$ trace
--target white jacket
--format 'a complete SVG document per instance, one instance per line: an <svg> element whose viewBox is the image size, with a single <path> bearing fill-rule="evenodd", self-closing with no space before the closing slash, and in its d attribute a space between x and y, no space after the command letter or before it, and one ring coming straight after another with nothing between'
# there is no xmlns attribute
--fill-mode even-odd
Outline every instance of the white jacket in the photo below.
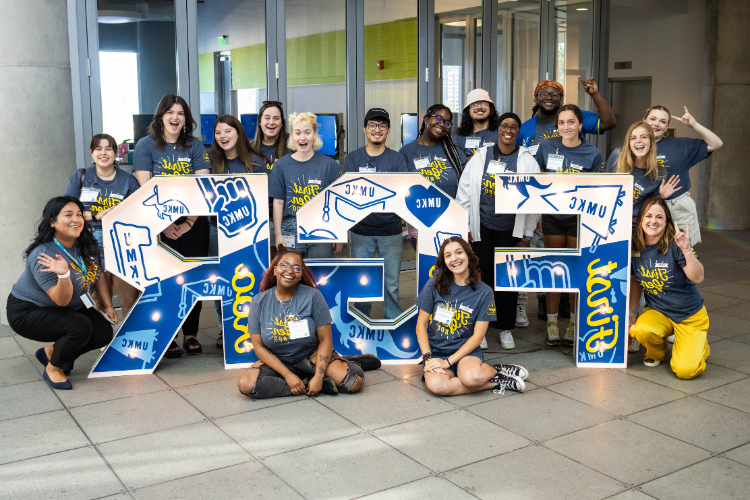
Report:
<svg viewBox="0 0 750 500"><path fill-rule="evenodd" d="M491 155L493 146L487 146L478 150L467 164L462 174L455 200L468 212L469 230L474 241L480 241L480 207L481 185L487 153ZM520 239L526 236L533 236L539 218L539 214L516 214L513 236ZM522 174L541 173L540 168L534 157L527 148L520 146L518 151L517 166L517 173Z"/></svg>

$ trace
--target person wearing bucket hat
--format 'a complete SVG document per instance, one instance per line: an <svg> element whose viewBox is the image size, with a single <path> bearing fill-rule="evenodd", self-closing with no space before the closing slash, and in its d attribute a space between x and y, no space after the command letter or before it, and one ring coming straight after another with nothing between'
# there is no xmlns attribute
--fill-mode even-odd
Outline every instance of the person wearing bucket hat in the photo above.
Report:
<svg viewBox="0 0 750 500"><path fill-rule="evenodd" d="M532 112L532 118L523 123L517 139L517 145L529 148L534 155L540 141L560 136L556 123L557 115L560 108L564 103L565 91L563 86L559 82L548 80L539 82L535 89ZM613 111L605 99L598 91L598 87L594 79L584 80L579 75L579 80L586 93L590 95L597 108L598 114L582 110L583 118L583 126L581 132L581 138L585 138L583 134L595 134L600 135L616 126L617 122Z"/></svg>
<svg viewBox="0 0 750 500"><path fill-rule="evenodd" d="M497 141L498 115L494 104L488 92L482 89L473 89L468 95L461 117L461 122L453 141L457 148L461 148L469 160L479 148L494 145Z"/></svg>

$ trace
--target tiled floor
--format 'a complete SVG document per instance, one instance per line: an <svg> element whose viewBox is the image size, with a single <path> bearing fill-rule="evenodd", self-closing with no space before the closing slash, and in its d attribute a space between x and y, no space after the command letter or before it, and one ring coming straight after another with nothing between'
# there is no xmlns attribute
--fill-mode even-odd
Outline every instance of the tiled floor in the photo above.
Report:
<svg viewBox="0 0 750 500"><path fill-rule="evenodd" d="M419 498L588 499L746 499L750 490L750 232L706 232L697 250L706 267L706 281L701 287L710 316L711 354L705 374L692 381L678 380L666 364L650 369L641 364L643 352L631 356L628 370L576 370L572 357L544 345L543 323L535 318L535 299L529 304L530 328L515 330L517 349L503 352L493 330L485 357L523 364L531 371L527 393L501 397L488 392L454 398L438 398L425 391L418 366L389 366L369 374L362 394L285 399L256 402L241 396L235 387L239 371L223 371L220 353L213 345L218 330L214 327L200 331L205 352L202 356L163 361L153 376L86 379L96 352L82 357L71 377L75 390L55 393L43 382L33 353L39 346L0 326L0 498L149 499L176 498L324 498L415 499ZM404 301L414 301L413 277L404 272ZM212 310L206 307L202 325L216 325Z"/></svg>

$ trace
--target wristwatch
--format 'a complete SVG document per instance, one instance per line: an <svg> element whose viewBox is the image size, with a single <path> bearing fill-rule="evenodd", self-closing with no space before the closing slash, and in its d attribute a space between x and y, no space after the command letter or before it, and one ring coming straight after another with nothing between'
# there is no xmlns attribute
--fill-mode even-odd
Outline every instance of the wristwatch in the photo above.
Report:
<svg viewBox="0 0 750 500"><path fill-rule="evenodd" d="M97 221L96 216L96 212L95 212L92 210L90 210L91 216L92 221Z"/></svg>
<svg viewBox="0 0 750 500"><path fill-rule="evenodd" d="M422 357L423 361L426 361L432 358L432 356L431 352L429 352L424 354L423 355Z"/></svg>

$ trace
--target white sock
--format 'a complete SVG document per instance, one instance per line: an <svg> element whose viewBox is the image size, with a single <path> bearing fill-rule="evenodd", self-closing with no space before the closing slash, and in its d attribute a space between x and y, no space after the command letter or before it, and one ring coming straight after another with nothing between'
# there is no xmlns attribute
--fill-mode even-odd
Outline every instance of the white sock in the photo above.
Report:
<svg viewBox="0 0 750 500"><path fill-rule="evenodd" d="M570 312L570 319L569 323L571 324L575 324L575 313Z"/></svg>
<svg viewBox="0 0 750 500"><path fill-rule="evenodd" d="M556 324L558 315L557 313L553 314L548 313L547 316L547 323L555 322Z"/></svg>

